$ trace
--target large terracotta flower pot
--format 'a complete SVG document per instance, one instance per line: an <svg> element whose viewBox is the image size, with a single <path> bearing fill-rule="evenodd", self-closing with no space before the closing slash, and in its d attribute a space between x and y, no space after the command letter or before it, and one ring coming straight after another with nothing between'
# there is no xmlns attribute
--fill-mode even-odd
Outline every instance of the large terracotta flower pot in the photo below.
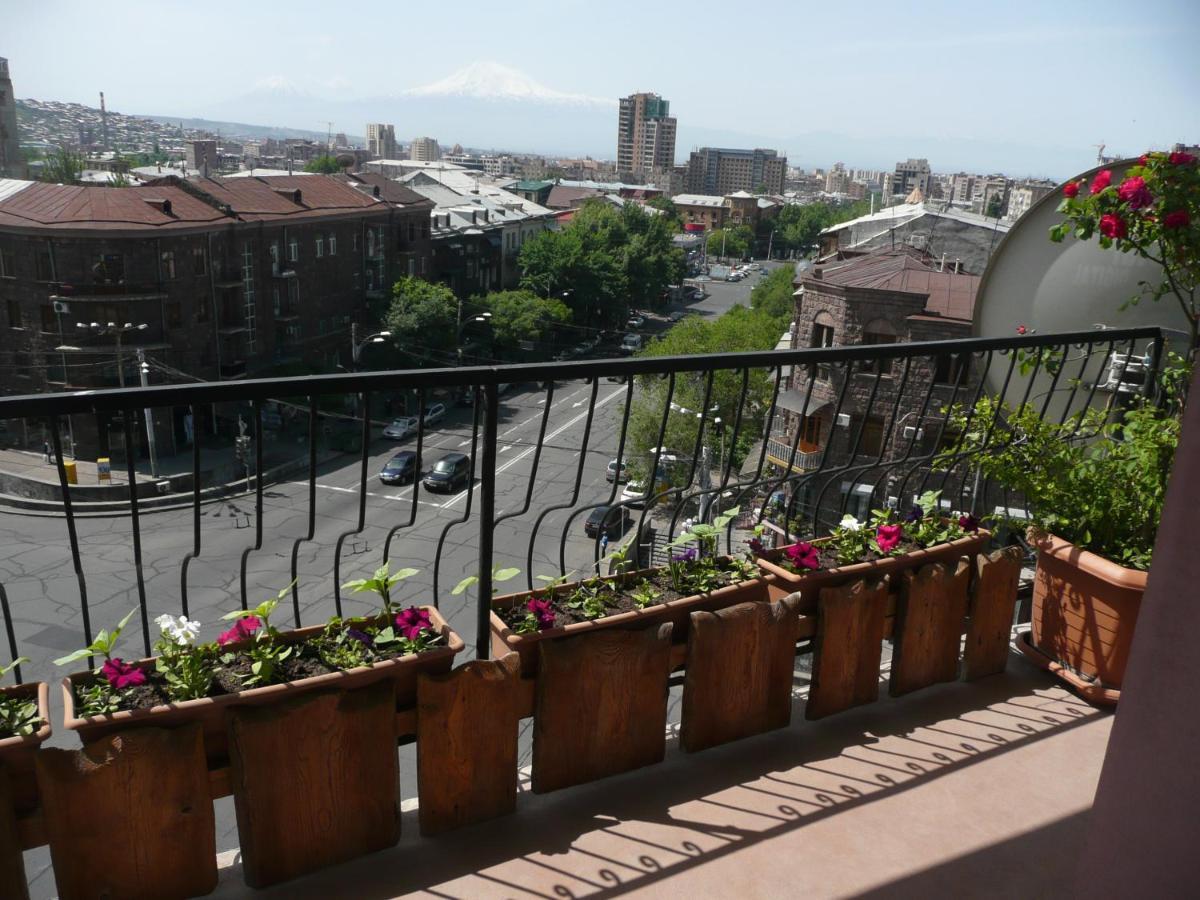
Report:
<svg viewBox="0 0 1200 900"><path fill-rule="evenodd" d="M78 733L83 743L129 728L146 726L169 727L197 721L203 725L205 750L210 765L224 765L229 754L225 710L231 706L264 705L278 702L310 691L327 688L351 689L363 687L387 679L394 681L398 708L415 704L418 673L440 674L450 670L455 656L465 644L433 607L421 607L429 613L432 626L446 639L443 644L423 653L402 656L353 669L322 674L285 683L247 689L236 693L179 702L145 709L125 710L107 715L80 718L75 715L74 685L91 681L96 677L90 672L73 674L62 680L65 727ZM299 643L314 638L325 629L323 624L281 633L281 640L287 643ZM157 659L153 657L136 662L139 667L152 668ZM227 645L227 649L237 649L250 642L244 641Z"/></svg>
<svg viewBox="0 0 1200 900"><path fill-rule="evenodd" d="M802 594L800 610L802 615L814 614L817 610L820 589L844 585L858 579L877 579L886 574L896 576L905 571L913 571L929 563L953 561L964 555L973 556L982 550L990 538L990 532L981 528L976 533L945 543L893 557L884 557L871 561L797 574L776 563L783 557L784 547L773 549L757 560L761 569L774 577L770 586L771 599L776 600L797 592ZM820 538L810 543L820 546L830 538Z"/></svg>
<svg viewBox="0 0 1200 900"><path fill-rule="evenodd" d="M0 739L0 760L7 769L16 812L19 816L37 807L38 795L35 773L35 754L42 743L49 738L51 731L48 702L49 685L43 681L1 688L0 695L36 701L42 724L32 735L14 736Z"/></svg>
<svg viewBox="0 0 1200 900"><path fill-rule="evenodd" d="M510 652L516 652L520 655L522 676L531 676L538 671L538 645L541 641L562 639L608 628L638 629L669 622L673 624L673 643L686 643L689 615L696 610L713 611L749 601L769 599L768 589L769 577L760 577L748 581L732 584L712 592L694 595L630 611L532 633L515 633L496 612L525 604L533 592L522 592L493 598L490 612L492 657L497 659ZM659 573L661 569L644 569L606 580L618 580L623 583L635 583L646 576ZM570 593L579 583L572 583L555 587L555 594Z"/></svg>
<svg viewBox="0 0 1200 900"><path fill-rule="evenodd" d="M1031 641L1023 634L1017 646L1026 654L1059 676L1091 702L1113 704L1119 697L1147 577L1147 572L1126 568L1053 535L1045 534L1033 538L1038 553L1032 602Z"/></svg>

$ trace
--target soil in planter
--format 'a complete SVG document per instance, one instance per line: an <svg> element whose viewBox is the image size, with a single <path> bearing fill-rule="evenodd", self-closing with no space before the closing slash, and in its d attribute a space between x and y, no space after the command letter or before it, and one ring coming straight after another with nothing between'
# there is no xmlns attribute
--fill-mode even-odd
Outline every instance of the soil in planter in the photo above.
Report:
<svg viewBox="0 0 1200 900"><path fill-rule="evenodd" d="M902 539L897 547L898 553L884 554L873 548L868 548L867 552L852 563L840 563L835 549L825 544L812 544L818 553L819 569L807 569L794 567L784 554L770 561L775 565L799 575L880 560L936 547L944 546L945 543L924 545L914 541ZM972 536L968 534L963 537Z"/></svg>
<svg viewBox="0 0 1200 900"><path fill-rule="evenodd" d="M574 591L556 593L550 603L555 616L555 628L648 608L702 593L698 590L675 591L670 574L665 568L649 575L643 579L629 581L624 585L605 579L603 583L604 610L602 616L588 616L583 609L567 605ZM756 575L747 576L736 570L726 570L719 573L715 584L706 593L728 586L750 580ZM509 609L497 610L499 617L511 627L524 623L529 612L523 603ZM633 595L633 590L644 583L652 586L660 595L650 603L640 604ZM542 600L546 599L544 592L538 592L537 599Z"/></svg>
<svg viewBox="0 0 1200 900"><path fill-rule="evenodd" d="M168 694L166 679L151 665L144 669L147 679L145 684L124 688L117 693L118 711L144 709L175 703ZM271 683L289 682L344 670L325 664L313 642L292 643L292 653L279 664L280 677ZM213 680L207 696L212 697L238 693L248 689L243 679L251 674L252 659L244 652L235 651L235 658L228 664L218 661L215 666ZM394 647L374 649L374 657L363 665L404 656L406 651L399 644ZM85 715L80 708L82 699L76 688L77 715ZM433 650L445 645L440 641L427 649Z"/></svg>

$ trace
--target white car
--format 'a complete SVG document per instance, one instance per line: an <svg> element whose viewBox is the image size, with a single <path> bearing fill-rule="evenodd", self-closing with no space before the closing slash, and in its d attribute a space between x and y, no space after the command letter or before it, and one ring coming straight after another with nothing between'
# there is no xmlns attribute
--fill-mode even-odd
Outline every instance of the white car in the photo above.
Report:
<svg viewBox="0 0 1200 900"><path fill-rule="evenodd" d="M634 333L627 333L624 337L620 346L622 351L629 352L635 352L643 348L642 335Z"/></svg>
<svg viewBox="0 0 1200 900"><path fill-rule="evenodd" d="M418 419L415 417L402 417L395 419L388 425L384 428L382 433L383 437L393 440L402 440L417 433L418 427Z"/></svg>
<svg viewBox="0 0 1200 900"><path fill-rule="evenodd" d="M434 403L426 406L423 415L423 419L426 426L432 425L444 418L447 409L443 403Z"/></svg>

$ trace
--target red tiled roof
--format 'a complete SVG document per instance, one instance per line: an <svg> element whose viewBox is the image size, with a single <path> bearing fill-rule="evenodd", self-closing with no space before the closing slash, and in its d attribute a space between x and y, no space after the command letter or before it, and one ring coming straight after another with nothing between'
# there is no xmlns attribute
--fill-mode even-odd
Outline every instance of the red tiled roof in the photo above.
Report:
<svg viewBox="0 0 1200 900"><path fill-rule="evenodd" d="M175 229L215 223L231 219L225 213L178 187L167 185L119 188L98 186L78 186L36 183L0 202L0 226L16 228L78 228L112 230ZM149 201L170 201L171 210L169 214L162 209L162 204Z"/></svg>
<svg viewBox="0 0 1200 900"><path fill-rule="evenodd" d="M333 176L352 187L356 183L379 189L379 198L387 203L406 207L413 206L423 206L431 209L435 206L432 201L395 180L378 173L361 172L352 174ZM363 188L354 188L361 191Z"/></svg>
<svg viewBox="0 0 1200 900"><path fill-rule="evenodd" d="M822 278L817 280L810 271L803 280L817 288L823 283L849 287L918 294L927 296L925 308L927 312L940 316L968 321L972 319L974 303L980 280L979 276L937 270L931 259L909 250L900 249L868 254L838 263L821 266Z"/></svg>
<svg viewBox="0 0 1200 900"><path fill-rule="evenodd" d="M555 185L551 190L544 205L551 209L563 209L576 207L582 202L588 199L602 196L602 192L593 188L562 186L564 185Z"/></svg>
<svg viewBox="0 0 1200 900"><path fill-rule="evenodd" d="M297 175L235 178L198 178L190 180L191 184L213 197L218 203L227 204L239 219L247 221L325 217L339 213L358 213L383 204L373 197L335 178L307 175ZM294 200L294 193L298 193L299 203Z"/></svg>

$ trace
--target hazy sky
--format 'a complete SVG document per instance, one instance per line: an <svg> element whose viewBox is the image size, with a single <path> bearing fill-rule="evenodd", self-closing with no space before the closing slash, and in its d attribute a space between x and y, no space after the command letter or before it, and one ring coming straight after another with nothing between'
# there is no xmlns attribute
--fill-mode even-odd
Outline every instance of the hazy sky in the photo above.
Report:
<svg viewBox="0 0 1200 900"><path fill-rule="evenodd" d="M337 102L389 95L444 78L471 62L490 61L511 66L556 91L609 98L637 90L654 90L668 98L681 125L783 136L827 131L859 139L878 135L1087 148L1104 140L1112 151L1131 153L1181 140L1200 141L1200 0L1085 0L810 3L782 0L735 3L580 0L436 3L372 2L349 5L291 0L286 4L122 0L117 6L38 0L8 11L0 38L0 55L10 58L17 96L95 103L99 89L122 112L227 118L240 96L264 84L283 85ZM323 130L321 102L314 102L312 120L271 123ZM335 123L335 129L361 134L360 123Z"/></svg>

